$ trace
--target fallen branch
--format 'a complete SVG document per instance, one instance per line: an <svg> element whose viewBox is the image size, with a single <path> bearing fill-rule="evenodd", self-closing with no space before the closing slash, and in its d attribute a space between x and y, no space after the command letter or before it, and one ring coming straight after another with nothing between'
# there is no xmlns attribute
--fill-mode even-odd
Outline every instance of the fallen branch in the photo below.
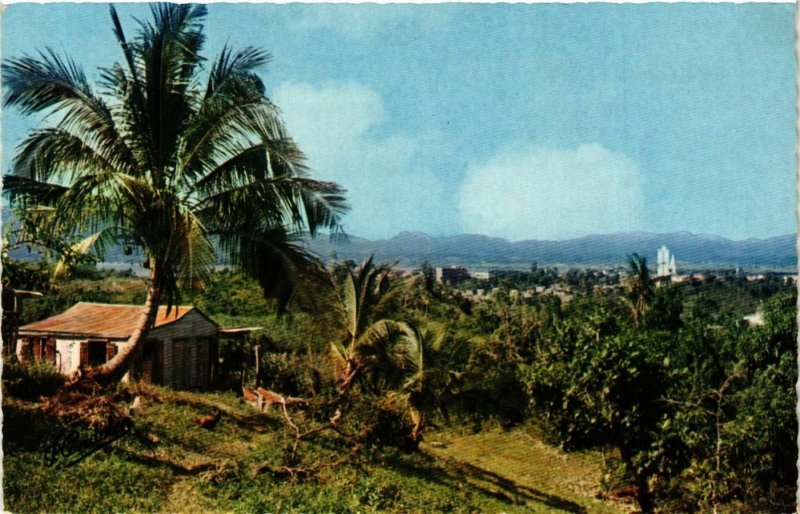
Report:
<svg viewBox="0 0 800 514"><path fill-rule="evenodd" d="M323 463L312 466L300 467L296 467L284 465L276 467L268 465L262 465L255 469L252 475L254 478L263 473L268 472L274 477L280 479L296 481L298 480L303 481L313 479L320 471L337 467L351 460L353 456L361 450L361 445L356 445L347 454L331 462Z"/></svg>
<svg viewBox="0 0 800 514"><path fill-rule="evenodd" d="M256 389L257 395L261 397L262 401L267 404L272 405L276 404L283 405L295 405L304 407L309 405L309 401L303 398L289 397L285 397L272 391L260 387Z"/></svg>

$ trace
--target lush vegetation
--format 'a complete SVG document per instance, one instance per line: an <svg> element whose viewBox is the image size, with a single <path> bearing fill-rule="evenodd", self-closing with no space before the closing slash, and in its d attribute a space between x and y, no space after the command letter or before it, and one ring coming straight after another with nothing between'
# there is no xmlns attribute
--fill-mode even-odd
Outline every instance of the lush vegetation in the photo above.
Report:
<svg viewBox="0 0 800 514"><path fill-rule="evenodd" d="M338 484L333 468L359 469L366 461L391 474L384 452L394 448L415 453L422 447L426 457L398 457L420 477L447 464L436 459L447 455L474 466L478 456L424 443L454 440L455 433L497 441L509 436L520 453L519 429L530 433L530 452L553 445L551 451L600 452L588 492L606 498L635 497L643 511L773 511L791 508L795 475L795 384L796 294L793 287L779 286L759 303L759 288L750 283L718 282L656 286L646 269L646 262L633 258L624 286L577 293L568 302L548 294L522 300L499 291L481 303L465 302L459 291L433 283L421 272L403 276L368 261L363 265L337 264L331 268L332 289L317 291L317 309L280 316L274 304L266 302L251 279L230 271L215 272L191 300L221 324L264 327L247 341L222 342L223 389L238 391L242 382L308 401L307 405L252 418L283 434L246 459L249 467L226 471L215 487L247 496L253 467L288 481L298 500L276 485L263 501L288 501L292 508L347 509L355 505L339 494L329 505L307 499ZM26 300L25 317L50 315L77 296L104 295L101 301L134 301L147 291L144 279L112 273L81 272L49 289L41 299ZM422 509L401 493L380 500L375 510ZM764 325L752 327L741 319L754 304L764 313ZM538 491L584 505L583 500L536 487ZM19 378L12 374L3 386L10 392L18 391ZM454 486L438 483L425 498L434 502L439 487ZM196 401L231 397L197 394ZM492 512L503 508L477 503ZM719 295L720 287L737 294ZM260 369L255 369L257 345Z"/></svg>
<svg viewBox="0 0 800 514"><path fill-rule="evenodd" d="M51 367L7 362L4 375L4 494L10 510L275 511L452 511L615 511L611 498L632 497L642 511L792 511L796 470L796 291L772 274L753 282L732 271L676 285L652 277L645 258L631 254L626 272L531 267L530 271L506 271L457 289L436 284L431 266L404 275L374 261L322 264L296 240L300 231L336 230L346 206L340 186L311 179L300 151L285 131L257 70L269 57L259 49L223 50L206 72L202 65L204 5L155 4L133 39L127 39L113 6L110 14L124 62L103 70L98 91L77 64L52 52L7 59L2 66L5 104L53 123L30 133L17 152L4 186L18 209L20 224L4 235L4 244L43 248L42 263L20 263L3 253L4 339L16 325L58 313L78 301L138 303L146 306L126 347L107 363L67 385ZM181 393L140 385L116 385L153 322L160 303L192 302L223 326L262 327L249 338L221 341L216 391ZM149 278L94 271L91 254L113 244L142 255ZM237 398L258 387L273 409L265 415ZM38 290L19 311L12 290ZM219 252L236 271L214 271ZM750 326L742 317L759 309L762 325ZM465 291L479 287L492 292L477 298ZM581 484L565 488L558 480Z"/></svg>

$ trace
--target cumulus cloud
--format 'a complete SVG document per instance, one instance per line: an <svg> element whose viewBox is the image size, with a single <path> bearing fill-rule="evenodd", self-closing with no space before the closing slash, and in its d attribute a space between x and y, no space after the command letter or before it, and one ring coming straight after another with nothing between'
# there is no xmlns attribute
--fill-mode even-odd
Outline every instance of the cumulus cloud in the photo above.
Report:
<svg viewBox="0 0 800 514"><path fill-rule="evenodd" d="M519 149L506 149L485 162L469 166L467 175L460 189L459 208L461 227L464 232L495 235L513 240L534 239L563 239L598 233L638 230L643 226L641 179L636 164L624 154L613 152L598 144L585 144L573 149L557 149L535 146Z"/></svg>
<svg viewBox="0 0 800 514"><path fill-rule="evenodd" d="M433 219L441 211L445 189L441 181L420 157L436 136L430 134L413 137L385 132L383 125L386 115L382 99L376 91L362 84L334 82L317 85L295 82L288 82L279 86L272 97L280 108L289 130L305 153L316 178L335 181L348 189L348 198L352 208L345 220L347 233L370 238L388 238L403 230L429 230Z"/></svg>

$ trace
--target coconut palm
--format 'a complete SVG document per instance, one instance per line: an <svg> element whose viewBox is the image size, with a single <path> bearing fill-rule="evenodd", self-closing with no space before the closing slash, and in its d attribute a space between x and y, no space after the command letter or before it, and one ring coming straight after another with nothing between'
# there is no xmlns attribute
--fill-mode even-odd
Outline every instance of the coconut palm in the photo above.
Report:
<svg viewBox="0 0 800 514"><path fill-rule="evenodd" d="M369 256L357 270L348 269L342 289L341 307L346 333L343 339L332 343L332 353L336 366L339 385L341 395L346 394L356 379L370 366L387 369L392 366L377 365L395 361L391 345L398 337L408 332L408 326L402 322L386 319L375 321L371 318L373 311L389 288L389 274L392 267L385 265L374 265L373 256Z"/></svg>
<svg viewBox="0 0 800 514"><path fill-rule="evenodd" d="M422 440L422 431L430 414L438 409L446 416L447 412L445 408L446 402L455 393L462 374L459 370L468 358L468 349L463 342L453 339L447 327L441 326L433 329L421 330L411 325L405 325L399 346L399 351L405 358L405 379L402 385L397 391L393 391L390 396L399 401L406 408L412 423L412 440L417 443Z"/></svg>
<svg viewBox="0 0 800 514"><path fill-rule="evenodd" d="M200 283L216 262L213 241L229 261L257 279L262 288L283 306L297 292L300 281L321 266L303 250L296 237L304 229L313 235L321 228L335 230L346 207L340 186L311 179L300 150L285 130L276 107L265 95L265 85L255 71L270 60L266 51L250 47L235 52L226 46L204 73L201 53L205 38L202 24L207 12L205 5L152 4L150 20L141 21L134 39L127 38L113 5L110 9L113 31L122 49L123 62L101 70L100 87L93 87L78 64L49 50L4 61L2 68L5 106L14 107L26 115L39 114L52 122L30 133L15 152L12 174L5 177L5 188L15 203L42 218L42 230L58 233L91 235L78 245L82 252L93 248L99 253L112 241L141 249L150 271L147 299L136 329L120 353L96 372L101 379L121 378L152 325L160 303L175 306L182 286Z"/></svg>
<svg viewBox="0 0 800 514"><path fill-rule="evenodd" d="M643 319L654 295L653 282L647 263L646 257L641 256L637 253L627 256L629 278L627 279L626 288L627 297L631 307L632 316L635 324L639 325Z"/></svg>

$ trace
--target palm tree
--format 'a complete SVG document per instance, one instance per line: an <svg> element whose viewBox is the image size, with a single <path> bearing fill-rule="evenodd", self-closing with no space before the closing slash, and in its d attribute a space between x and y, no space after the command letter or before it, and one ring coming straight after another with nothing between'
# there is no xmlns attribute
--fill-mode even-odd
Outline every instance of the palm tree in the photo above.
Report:
<svg viewBox="0 0 800 514"><path fill-rule="evenodd" d="M181 287L199 283L217 261L212 244L215 240L229 261L257 279L262 288L284 308L303 278L322 268L298 243L297 236L304 229L314 235L320 227L335 230L347 207L340 186L311 179L301 152L285 130L276 107L265 95L265 86L255 71L269 61L269 53L252 47L237 51L225 47L211 65L202 84L203 21L208 11L204 5L152 4L150 21L141 21L135 38L128 40L113 5L110 9L113 29L125 60L103 70L97 92L77 63L50 50L4 61L2 68L5 106L17 107L23 114L46 114L51 124L30 133L18 148L13 163L13 173L4 180L13 202L42 217L43 230L59 233L91 235L78 245L83 251L93 247L100 255L105 244L118 241L143 250L150 273L147 300L136 328L119 354L96 371L99 379L110 380L121 378L152 325L160 303L176 305Z"/></svg>
<svg viewBox="0 0 800 514"><path fill-rule="evenodd" d="M347 333L342 340L333 342L331 348L337 370L337 380L339 384L340 396L344 396L364 370L372 364L395 360L390 344L403 334L408 333L408 327L404 323L386 319L373 321L371 315L389 286L390 265L373 265L373 256L369 256L357 270L348 269L344 283L341 301L341 309Z"/></svg>
<svg viewBox="0 0 800 514"><path fill-rule="evenodd" d="M626 293L631 306L631 310L634 322L637 326L641 323L652 300L654 294L653 285L653 280L648 269L646 257L640 256L637 252L627 256L627 260L629 269L629 276L626 285Z"/></svg>
<svg viewBox="0 0 800 514"><path fill-rule="evenodd" d="M402 403L407 411L412 423L412 440L418 444L422 439L422 431L430 414L437 409L448 415L445 406L447 400L454 394L462 373L456 369L468 359L468 350L463 343L452 339L446 326L428 330L421 330L411 325L406 325L399 349L406 361L404 368L407 374L400 389L389 394Z"/></svg>

